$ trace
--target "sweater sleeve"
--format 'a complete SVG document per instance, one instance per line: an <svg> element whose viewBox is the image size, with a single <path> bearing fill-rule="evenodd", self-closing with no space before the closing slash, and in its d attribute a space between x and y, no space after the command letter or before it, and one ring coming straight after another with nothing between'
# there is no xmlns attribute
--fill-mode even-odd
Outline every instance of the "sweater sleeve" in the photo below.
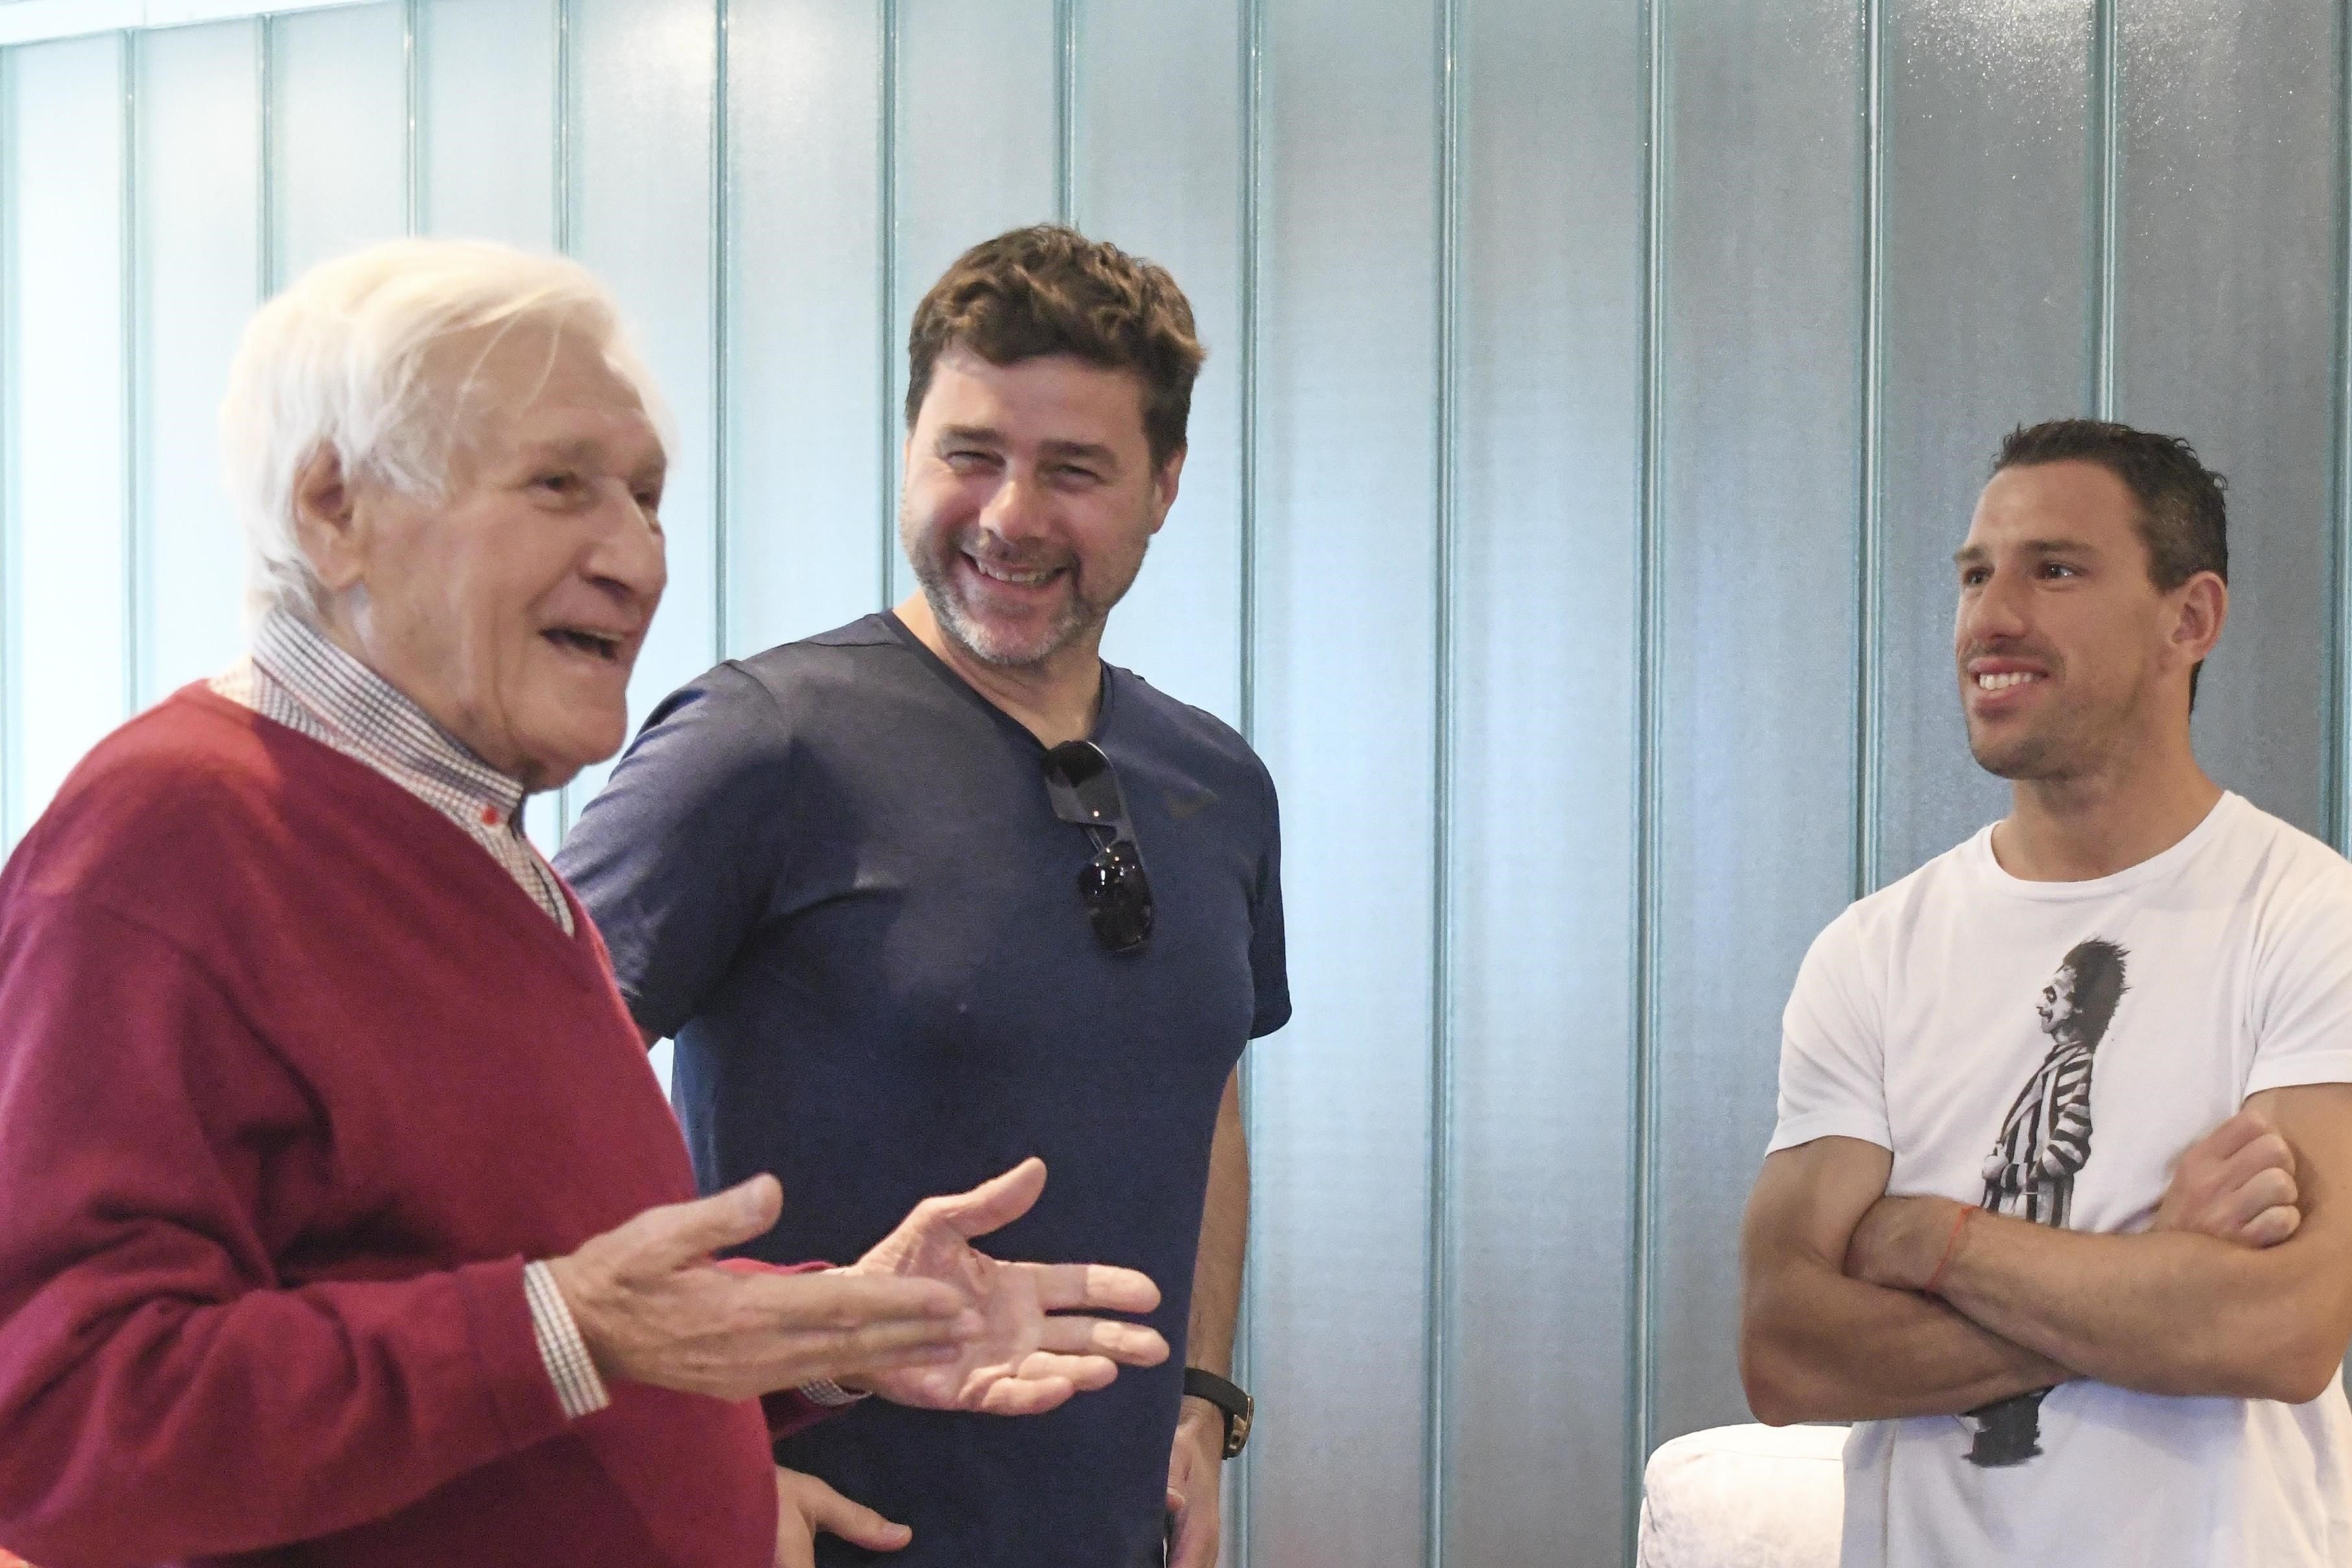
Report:
<svg viewBox="0 0 2352 1568"><path fill-rule="evenodd" d="M134 921L68 897L17 898L0 932L0 1542L33 1560L95 1567L240 1552L316 1537L391 1514L459 1475L558 1433L565 1421L533 1337L520 1258L477 1261L439 1273L288 1285L278 1265L310 1229L355 1218L327 1213L332 1119L211 975L187 953Z"/></svg>

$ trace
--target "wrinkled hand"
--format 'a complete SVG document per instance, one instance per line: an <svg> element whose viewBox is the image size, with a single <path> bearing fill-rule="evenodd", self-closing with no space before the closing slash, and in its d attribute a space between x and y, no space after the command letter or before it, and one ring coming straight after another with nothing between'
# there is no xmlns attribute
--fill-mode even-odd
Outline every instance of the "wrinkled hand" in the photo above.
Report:
<svg viewBox="0 0 2352 1568"><path fill-rule="evenodd" d="M1927 1196L1882 1197L1867 1210L1850 1238L1843 1270L1847 1276L1872 1284L1913 1291L1923 1289L1940 1261L1963 1205L1952 1200Z"/></svg>
<svg viewBox="0 0 2352 1568"><path fill-rule="evenodd" d="M856 1373L850 1382L904 1405L1013 1415L1036 1414L1056 1407L1079 1391L1099 1389L1114 1380L1119 1365L1154 1366L1170 1353L1161 1335L1146 1326L1087 1315L1050 1316L1080 1309L1142 1313L1159 1305L1160 1291L1149 1278L1135 1270L1102 1265L1003 1262L975 1250L969 1242L1011 1223L1031 1209L1045 1184L1045 1164L1035 1157L962 1194L928 1198L848 1272L856 1277L935 1281L951 1288L968 1311L978 1313L983 1327L952 1360L922 1365L900 1363Z"/></svg>
<svg viewBox="0 0 2352 1568"><path fill-rule="evenodd" d="M1170 1568L1215 1568L1221 1535L1221 1485L1224 1442L1223 1416L1215 1405L1197 1397L1184 1398L1171 1453L1165 1504L1173 1531L1169 1559Z"/></svg>
<svg viewBox="0 0 2352 1568"><path fill-rule="evenodd" d="M2301 1222L2295 1158L2293 1149L2261 1111L2241 1110L2206 1135L2182 1155L2150 1228L2192 1232L2257 1248L2276 1245L2294 1235Z"/></svg>
<svg viewBox="0 0 2352 1568"><path fill-rule="evenodd" d="M712 1263L714 1251L752 1239L772 1228L781 1208L781 1190L772 1177L762 1176L705 1199L649 1209L549 1266L601 1374L734 1401L864 1370L954 1363L961 1342L982 1330L980 1315L965 1311L962 1295L934 1281L913 1278L729 1271Z"/></svg>
<svg viewBox="0 0 2352 1568"><path fill-rule="evenodd" d="M814 1568L814 1537L821 1532L833 1534L869 1552L896 1552L909 1543L912 1533L908 1526L886 1520L875 1510L849 1500L818 1478L779 1467L775 1472L779 1508L774 1568Z"/></svg>

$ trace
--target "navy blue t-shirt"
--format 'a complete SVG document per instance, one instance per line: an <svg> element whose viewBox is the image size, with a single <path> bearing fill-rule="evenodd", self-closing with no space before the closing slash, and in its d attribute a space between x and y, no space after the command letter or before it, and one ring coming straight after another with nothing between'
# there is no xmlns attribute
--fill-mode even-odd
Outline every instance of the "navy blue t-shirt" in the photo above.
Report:
<svg viewBox="0 0 2352 1568"><path fill-rule="evenodd" d="M772 1171L785 1190L782 1222L749 1251L772 1261L854 1260L927 1195L964 1190L1035 1153L1048 1163L1048 1186L1033 1212L981 1244L1006 1259L1109 1262L1142 1269L1160 1285L1171 1360L1036 1418L919 1412L872 1400L778 1447L778 1459L914 1528L903 1568L1157 1563L1192 1274L1217 1105L1245 1042L1288 1019L1276 795L1265 766L1230 727L1107 665L1095 736L1119 775L1156 905L1155 931L1141 952L1108 953L1094 937L1076 884L1092 839L1052 813L1039 743L887 615L714 668L659 707L557 858L608 942L620 984L641 1026L677 1037L674 1097L705 1192ZM820 1564L886 1561L824 1536Z"/></svg>

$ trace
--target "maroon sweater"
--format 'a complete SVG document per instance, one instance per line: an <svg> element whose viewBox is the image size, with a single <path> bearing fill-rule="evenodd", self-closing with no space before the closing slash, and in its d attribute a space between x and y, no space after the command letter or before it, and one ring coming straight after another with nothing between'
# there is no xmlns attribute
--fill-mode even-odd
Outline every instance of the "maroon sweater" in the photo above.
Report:
<svg viewBox="0 0 2352 1568"><path fill-rule="evenodd" d="M769 1568L775 1543L773 1474L760 1408L615 1382L611 1409L567 1423L535 1345L520 1276L525 1259L562 1254L649 1206L694 1195L688 1158L585 913L570 939L456 826L369 768L195 687L110 735L78 769L0 875L0 1542L47 1568L215 1559L270 1564Z"/></svg>

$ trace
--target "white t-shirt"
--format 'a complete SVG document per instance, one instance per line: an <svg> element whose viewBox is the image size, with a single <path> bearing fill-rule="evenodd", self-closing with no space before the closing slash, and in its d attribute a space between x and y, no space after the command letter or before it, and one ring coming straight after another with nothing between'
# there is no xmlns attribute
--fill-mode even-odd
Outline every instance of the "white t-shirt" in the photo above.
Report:
<svg viewBox="0 0 2352 1568"><path fill-rule="evenodd" d="M2087 1232L2146 1229L2180 1154L2258 1090L2352 1079L2352 867L2326 846L2230 795L2185 839L2119 874L2086 882L2024 882L1999 868L1987 830L1842 914L1811 945L1786 1011L1775 1151L1840 1134L1891 1150L1890 1194L1939 1195ZM2062 1563L2068 1567L2220 1564L2352 1565L2352 1419L2340 1378L2312 1404L2147 1394L2076 1381L1988 1420L1948 1416L1858 1424L1848 1441L1843 1568Z"/></svg>

